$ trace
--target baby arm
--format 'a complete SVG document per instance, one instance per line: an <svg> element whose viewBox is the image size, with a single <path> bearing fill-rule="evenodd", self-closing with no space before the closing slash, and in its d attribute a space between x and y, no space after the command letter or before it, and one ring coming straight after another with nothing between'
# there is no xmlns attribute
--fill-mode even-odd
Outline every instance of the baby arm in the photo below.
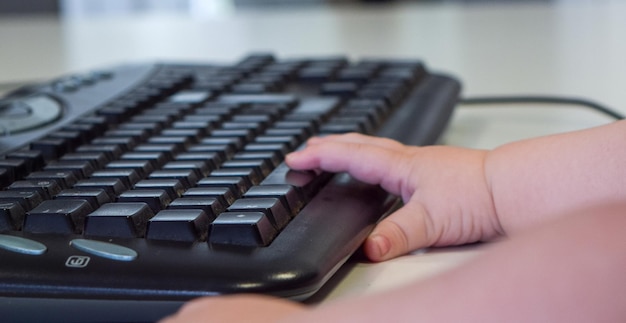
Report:
<svg viewBox="0 0 626 323"><path fill-rule="evenodd" d="M311 139L306 149L288 156L287 162L293 169L319 169L336 172L346 171L363 181L376 184L403 198L405 206L381 222L365 243L365 251L372 260L385 260L421 247L464 243L492 239L508 233L512 239L488 247L486 252L463 266L428 279L379 294L346 300L311 308L282 300L250 295L202 298L188 304L166 322L184 322L253 320L261 322L290 321L307 322L334 321L375 322L391 320L402 322L458 322L513 321L526 322L543 321L586 322L593 321L620 322L626 319L625 290L623 270L626 266L625 246L626 174L626 120L588 130L516 142L488 151L448 147L408 147L391 140L352 134ZM261 308L257 311L242 311L241 307Z"/></svg>

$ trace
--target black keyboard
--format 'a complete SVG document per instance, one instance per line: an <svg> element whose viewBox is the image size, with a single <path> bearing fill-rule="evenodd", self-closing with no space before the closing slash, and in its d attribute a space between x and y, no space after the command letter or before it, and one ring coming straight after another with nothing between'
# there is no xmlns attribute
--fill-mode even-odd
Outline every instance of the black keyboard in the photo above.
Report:
<svg viewBox="0 0 626 323"><path fill-rule="evenodd" d="M375 223L399 205L398 199L376 186L365 185L344 174L293 172L282 162L286 153L300 148L310 136L356 132L388 137L409 144L426 145L435 143L444 130L458 98L461 86L454 78L429 72L420 61L371 59L354 62L342 57L302 59L277 59L267 54L254 54L232 65L202 64L158 64L128 65L65 77L17 89L0 100L0 302L1 321L152 321L172 312L185 301L200 296L239 293L261 293L303 301L316 292L358 248Z"/></svg>

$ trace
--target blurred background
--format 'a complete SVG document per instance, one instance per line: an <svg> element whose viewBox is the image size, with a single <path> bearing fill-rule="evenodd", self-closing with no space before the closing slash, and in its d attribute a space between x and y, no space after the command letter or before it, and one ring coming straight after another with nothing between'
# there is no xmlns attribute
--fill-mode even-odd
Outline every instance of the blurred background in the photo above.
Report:
<svg viewBox="0 0 626 323"><path fill-rule="evenodd" d="M449 2L473 4L507 3L520 2L549 2L553 3L562 2L600 2L622 1L620 0L411 0L272 0L2 0L0 4L0 15L47 14L70 16L100 15L109 14L169 12L188 13L194 15L213 15L241 8L251 8L287 6L311 6L329 4L351 3L378 4L405 2L419 2L442 3Z"/></svg>
<svg viewBox="0 0 626 323"><path fill-rule="evenodd" d="M18 85L125 63L163 61L235 62L248 53L271 52L279 58L340 55L355 59L374 58L422 59L431 70L453 75L463 82L463 96L524 95L530 94L580 97L599 101L626 113L626 98L623 86L626 82L626 0L0 0L0 86L14 87ZM472 147L487 148L520 137L580 128L607 121L573 109L549 109L525 106L521 107L459 109L446 141Z"/></svg>

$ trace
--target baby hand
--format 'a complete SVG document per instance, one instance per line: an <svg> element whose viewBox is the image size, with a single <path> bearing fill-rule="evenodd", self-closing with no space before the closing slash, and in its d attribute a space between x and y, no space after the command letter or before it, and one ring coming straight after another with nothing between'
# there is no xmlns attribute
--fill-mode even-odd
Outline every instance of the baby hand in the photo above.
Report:
<svg viewBox="0 0 626 323"><path fill-rule="evenodd" d="M455 245L493 239L503 233L496 215L489 186L484 174L484 159L487 151L441 146L417 147L404 145L390 139L372 137L353 133L309 139L305 149L289 154L286 158L287 165L296 170L307 170L316 169L331 172L346 172L364 182L381 185L385 190L402 198L405 205L380 222L364 243L365 254L373 261L386 260L423 247Z"/></svg>

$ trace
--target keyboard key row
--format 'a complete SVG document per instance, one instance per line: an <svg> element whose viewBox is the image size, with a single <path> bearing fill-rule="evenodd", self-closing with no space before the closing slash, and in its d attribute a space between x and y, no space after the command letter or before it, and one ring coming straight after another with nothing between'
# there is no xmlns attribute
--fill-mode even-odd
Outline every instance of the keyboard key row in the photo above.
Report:
<svg viewBox="0 0 626 323"><path fill-rule="evenodd" d="M83 234L87 237L130 238L145 237L152 240L197 241L208 241L212 243L261 246L265 246L287 225L294 213L288 210L281 198L261 197L238 199L226 210L219 199L195 196L184 197L173 201L168 209L161 209L163 196L144 191L135 193L122 201L115 203L106 203L96 209L88 200L74 197L44 201L27 213L19 202L0 202L0 228L4 231L23 227L23 231L36 233L71 234ZM230 236L233 232L237 232L235 241L224 241L226 235ZM137 202L145 201L148 196L149 202Z"/></svg>

